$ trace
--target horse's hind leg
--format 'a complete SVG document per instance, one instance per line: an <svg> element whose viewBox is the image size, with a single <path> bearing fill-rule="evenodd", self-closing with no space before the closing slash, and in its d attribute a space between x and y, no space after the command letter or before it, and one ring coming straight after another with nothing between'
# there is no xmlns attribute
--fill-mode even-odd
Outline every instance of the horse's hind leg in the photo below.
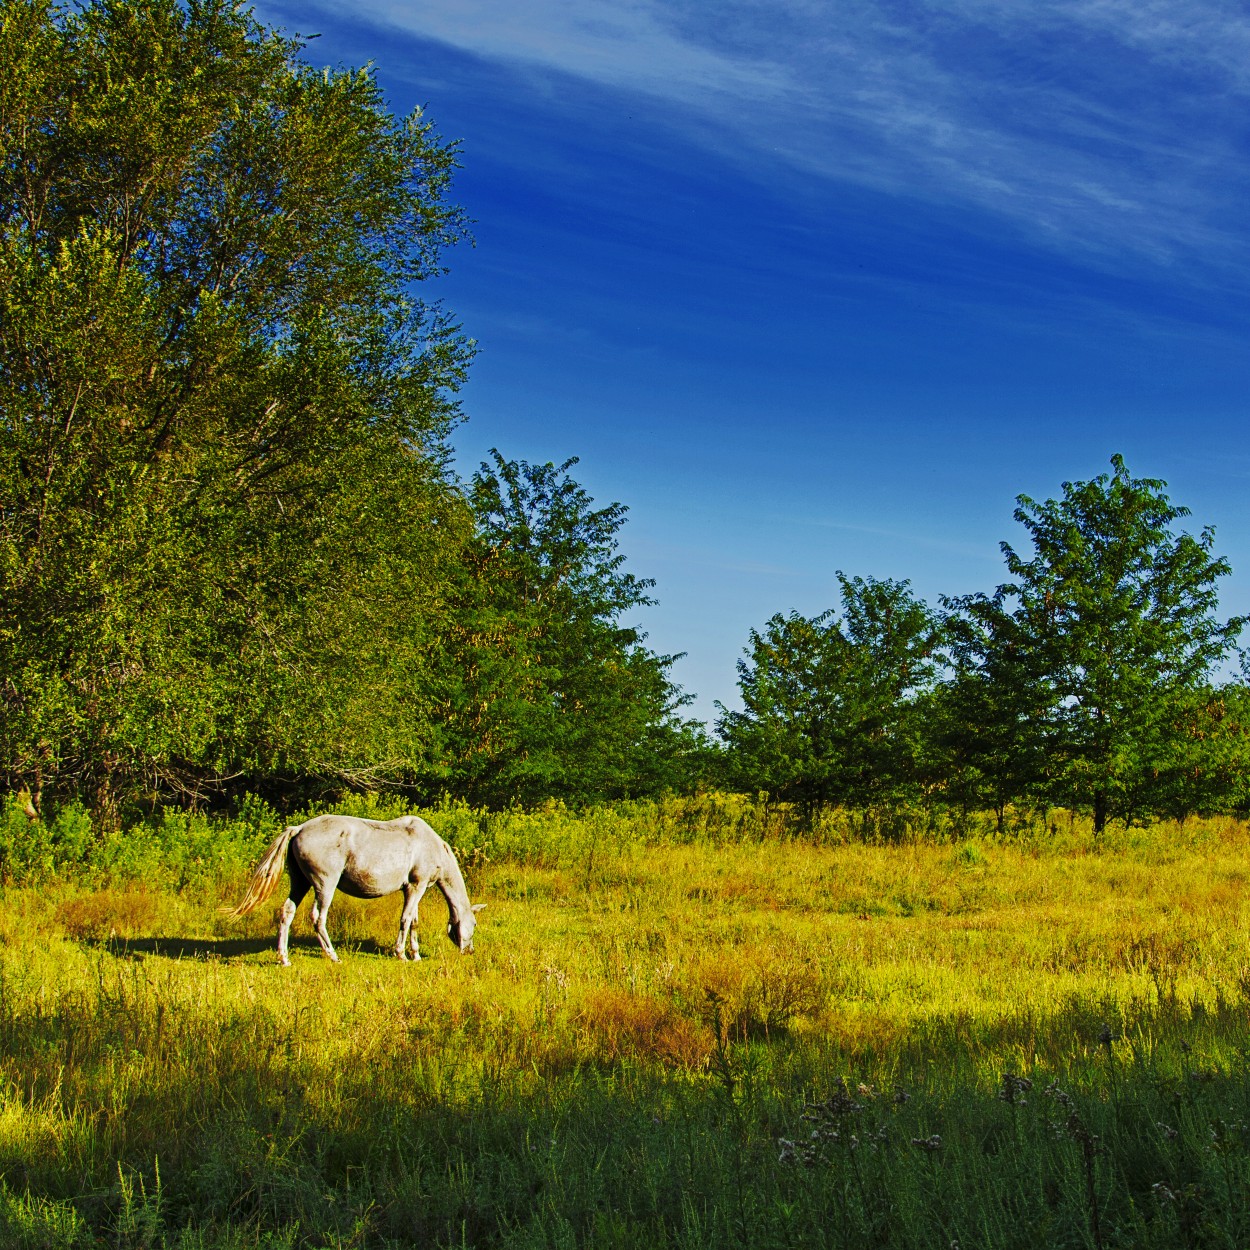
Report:
<svg viewBox="0 0 1250 1250"><path fill-rule="evenodd" d="M290 966L288 950L289 932L299 904L310 889L310 882L292 860L288 859L287 869L290 880L289 896L281 908L278 943L279 962L284 966Z"/></svg>
<svg viewBox="0 0 1250 1250"><path fill-rule="evenodd" d="M314 930L323 952L334 962L340 961L331 944L326 925L329 908L337 886L337 875L334 879L322 882L315 887L316 907L314 914Z"/></svg>

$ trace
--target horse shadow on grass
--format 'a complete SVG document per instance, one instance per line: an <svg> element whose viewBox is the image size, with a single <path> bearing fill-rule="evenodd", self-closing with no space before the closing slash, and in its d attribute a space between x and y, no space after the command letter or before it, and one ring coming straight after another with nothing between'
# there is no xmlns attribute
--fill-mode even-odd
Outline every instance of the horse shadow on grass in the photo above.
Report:
<svg viewBox="0 0 1250 1250"><path fill-rule="evenodd" d="M113 935L106 938L86 938L84 944L119 958L141 961L151 958L178 960L235 960L268 953L277 961L276 945L272 938L206 939L162 936L142 938L125 938ZM342 956L374 956L394 959L393 947L368 938L350 941L338 940L337 947ZM324 958L316 938L291 936L290 945L292 954L304 953Z"/></svg>

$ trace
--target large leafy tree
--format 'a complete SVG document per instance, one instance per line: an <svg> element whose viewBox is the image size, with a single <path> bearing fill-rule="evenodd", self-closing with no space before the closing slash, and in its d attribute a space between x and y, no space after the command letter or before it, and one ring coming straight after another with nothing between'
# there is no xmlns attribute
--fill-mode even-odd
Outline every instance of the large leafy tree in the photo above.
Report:
<svg viewBox="0 0 1250 1250"><path fill-rule="evenodd" d="M419 116L395 120L369 71L313 71L297 44L261 27L233 0L96 0L72 11L38 0L0 3L0 752L11 781L87 791L105 813L138 787L189 789L234 773L310 772L362 778L390 776L410 766L428 738L432 637L441 631L443 573L471 528L467 509L445 479L443 445L469 349L439 310L412 297L413 284L440 271L440 253L463 229L445 197L456 154Z"/></svg>
<svg viewBox="0 0 1250 1250"><path fill-rule="evenodd" d="M1173 528L1189 511L1170 502L1163 481L1132 478L1122 458L1115 456L1111 472L1088 481L1064 484L1062 498L1040 503L1021 495L1014 517L1028 531L1032 553L1001 544L1010 577L992 596L973 596L954 605L965 619L963 678L986 689L985 721L966 726L982 757L999 760L1011 739L1036 772L1031 778L1014 777L1014 785L1058 803L1091 811L1096 832L1109 820L1173 806L1194 787L1180 785L1182 775L1205 768L1193 749L1214 722L1209 684L1214 670L1233 650L1246 618L1218 619L1217 583L1230 567L1213 553L1214 532L1206 527L1196 537Z"/></svg>
<svg viewBox="0 0 1250 1250"><path fill-rule="evenodd" d="M839 575L843 617L831 610L810 619L796 613L772 616L762 631L751 631L748 655L738 665L742 710L723 710L717 729L727 745L740 786L767 792L811 810L827 804L843 804L861 809L895 803L915 794L919 779L920 696L933 685L939 628L930 610L912 595L907 582Z"/></svg>
<svg viewBox="0 0 1250 1250"><path fill-rule="evenodd" d="M627 616L650 602L651 582L624 570L618 535L628 509L616 502L600 508L569 472L577 460L540 464L506 459L496 450L468 486L478 532L465 568L449 651L447 711L443 731L447 787L476 801L501 804L558 797L573 801L630 796L684 783L684 760L703 745L695 727L682 721L677 712L685 700L668 675L676 657L653 654Z"/></svg>

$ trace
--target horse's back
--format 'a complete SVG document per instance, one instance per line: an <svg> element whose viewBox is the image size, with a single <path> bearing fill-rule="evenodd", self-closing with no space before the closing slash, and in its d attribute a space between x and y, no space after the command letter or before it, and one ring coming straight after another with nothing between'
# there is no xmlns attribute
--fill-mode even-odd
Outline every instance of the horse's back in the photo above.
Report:
<svg viewBox="0 0 1250 1250"><path fill-rule="evenodd" d="M414 835L408 820L381 822L334 814L316 817L302 825L292 839L290 852L303 872L314 883L336 877L343 892L363 897L377 897L399 890L412 876L415 868L420 875L429 838L441 841L424 821Z"/></svg>

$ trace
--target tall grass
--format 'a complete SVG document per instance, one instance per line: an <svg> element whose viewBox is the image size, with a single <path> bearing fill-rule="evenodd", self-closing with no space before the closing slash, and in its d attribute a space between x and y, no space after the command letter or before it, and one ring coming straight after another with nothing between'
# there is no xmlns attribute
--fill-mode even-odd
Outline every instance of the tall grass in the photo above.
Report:
<svg viewBox="0 0 1250 1250"><path fill-rule="evenodd" d="M1250 1243L1250 1089L1245 1068L1249 998L1245 827L1228 820L1120 831L1098 841L1067 817L1014 838L865 844L827 830L816 844L791 838L776 813L751 801L712 797L697 804L492 815L450 806L426 815L458 848L474 900L486 901L473 957L461 957L442 935L441 900L422 906L420 965L389 959L400 902L335 900L330 922L345 962L326 964L303 928L290 970L276 967L272 916L221 917L279 820L256 803L233 823L175 814L113 842L74 841L72 812L46 829L5 817L6 885L0 907L0 1245L33 1247L474 1246L1235 1246ZM375 800L360 801L361 814L391 814Z"/></svg>

